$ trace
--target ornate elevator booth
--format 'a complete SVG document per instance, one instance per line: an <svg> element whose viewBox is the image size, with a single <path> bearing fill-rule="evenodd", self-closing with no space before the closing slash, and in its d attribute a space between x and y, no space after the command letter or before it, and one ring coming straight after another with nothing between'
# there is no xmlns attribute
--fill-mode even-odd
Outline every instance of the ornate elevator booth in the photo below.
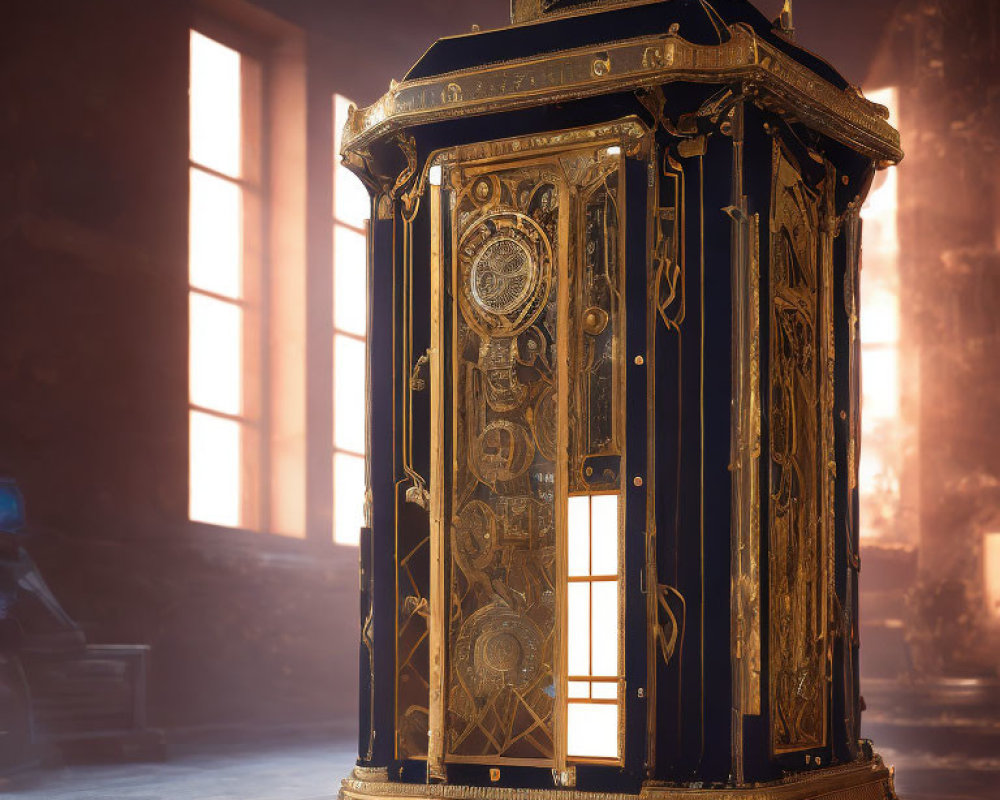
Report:
<svg viewBox="0 0 1000 800"><path fill-rule="evenodd" d="M860 426L857 294L861 206L875 171L903 158L887 114L743 0L588 1L513 0L512 27L440 40L376 105L352 112L344 137L343 158L370 188L368 492L362 546L361 736L358 766L341 788L344 797L625 797L894 798L890 773L860 734L858 679L858 455Z"/></svg>

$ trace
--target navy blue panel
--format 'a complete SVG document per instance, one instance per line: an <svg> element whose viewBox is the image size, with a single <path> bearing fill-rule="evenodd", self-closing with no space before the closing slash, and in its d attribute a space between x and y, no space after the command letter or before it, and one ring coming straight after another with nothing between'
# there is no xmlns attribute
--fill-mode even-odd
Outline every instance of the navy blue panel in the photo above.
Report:
<svg viewBox="0 0 1000 800"><path fill-rule="evenodd" d="M703 386L702 405L704 418L702 451L704 462L703 518L704 608L704 709L706 734L699 777L710 781L725 781L731 773L732 676L731 641L731 508L732 474L730 470L732 367L731 220L723 209L731 203L733 154L732 139L717 134L709 138L704 163L704 247Z"/></svg>
<svg viewBox="0 0 1000 800"><path fill-rule="evenodd" d="M371 441L385 445L371 447L370 459L372 499L372 529L362 532L363 608L367 605L365 593L372 597L374 648L369 663L363 646L360 677L362 712L366 710L366 695L374 697L374 713L361 716L360 750L361 764L385 765L392 758L395 660L395 572L394 453L388 443L392 442L394 407L392 391L375 391L371 392ZM371 230L373 264L391 268L375 279L375 268L370 269L369 288L370 339L369 344L369 379L371 387L388 387L393 385L393 287L391 267L395 261L394 222L373 220ZM374 748L369 762L369 734Z"/></svg>
<svg viewBox="0 0 1000 800"><path fill-rule="evenodd" d="M644 775L648 691L639 699L637 689L647 685L647 627L645 597L642 591L645 566L646 518L646 496L654 488L648 483L647 440L647 366L635 364L635 356L646 354L647 269L648 169L646 160L629 159L625 170L626 246L625 271L626 323L624 352L626 376L626 472L625 565L626 614L624 635L626 688L625 705L626 738L625 747L625 768L628 781L619 782L620 790L638 791ZM643 483L639 488L634 485L634 477L642 477Z"/></svg>

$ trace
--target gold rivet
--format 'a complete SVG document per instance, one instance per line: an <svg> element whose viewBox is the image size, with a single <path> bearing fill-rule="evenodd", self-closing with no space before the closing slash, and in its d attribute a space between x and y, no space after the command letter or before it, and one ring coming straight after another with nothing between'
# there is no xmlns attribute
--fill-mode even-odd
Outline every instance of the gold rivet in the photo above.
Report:
<svg viewBox="0 0 1000 800"><path fill-rule="evenodd" d="M500 780L500 768L490 768L490 778L492 782L496 782Z"/></svg>
<svg viewBox="0 0 1000 800"><path fill-rule="evenodd" d="M637 476L633 479L633 483L635 487L640 487L643 485L643 481L642 477L638 476Z"/></svg>
<svg viewBox="0 0 1000 800"><path fill-rule="evenodd" d="M641 366L644 365L644 360L643 356L639 355L637 355L634 360L634 362L637 366Z"/></svg>

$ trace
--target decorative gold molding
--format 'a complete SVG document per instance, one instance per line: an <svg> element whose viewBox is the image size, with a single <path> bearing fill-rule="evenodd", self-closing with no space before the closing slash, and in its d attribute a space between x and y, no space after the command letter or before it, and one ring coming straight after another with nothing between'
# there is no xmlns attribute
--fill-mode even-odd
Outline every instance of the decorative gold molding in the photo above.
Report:
<svg viewBox="0 0 1000 800"><path fill-rule="evenodd" d="M708 83L741 81L755 85L763 102L787 113L880 162L897 163L903 158L898 132L889 125L885 109L870 102L851 89L840 90L760 38L746 26L733 25L729 41L716 46L692 44L675 34L640 38L594 47L580 48L396 84L379 101L364 110L352 109L345 131L343 154L353 166L352 154L365 152L370 143L414 125L505 111L616 92L640 89L682 80Z"/></svg>
<svg viewBox="0 0 1000 800"><path fill-rule="evenodd" d="M413 784L361 779L353 776L342 781L339 800L887 800L896 800L892 773L877 755L873 760L819 770L772 783L744 787L716 788L686 788L651 782L645 783L638 794L581 791L573 789L548 790L436 784Z"/></svg>
<svg viewBox="0 0 1000 800"><path fill-rule="evenodd" d="M542 157L569 149L577 149L589 144L595 147L604 147L615 144L621 146L628 156L639 156L649 151L651 129L636 116L629 116L614 121L594 126L581 127L519 137L484 141L440 150L430 154L419 181L424 181L431 166L448 166L461 162L464 167L471 168L483 163L518 157Z"/></svg>

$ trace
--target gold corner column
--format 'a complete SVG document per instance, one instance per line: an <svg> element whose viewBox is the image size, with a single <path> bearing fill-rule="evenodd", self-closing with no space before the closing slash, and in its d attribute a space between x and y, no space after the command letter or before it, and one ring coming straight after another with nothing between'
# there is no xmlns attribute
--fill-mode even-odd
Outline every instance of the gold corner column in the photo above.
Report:
<svg viewBox="0 0 1000 800"><path fill-rule="evenodd" d="M430 190L431 222L431 346L430 351L431 385L431 441L439 443L431 452L430 493L430 611L428 623L430 666L427 775L429 780L444 780L446 776L444 765L445 675L444 651L446 594L445 563L446 528L444 506L445 442L444 363L444 329L442 313L446 294L443 283L446 272L443 257L441 222L442 218L442 193L440 185L432 185Z"/></svg>

